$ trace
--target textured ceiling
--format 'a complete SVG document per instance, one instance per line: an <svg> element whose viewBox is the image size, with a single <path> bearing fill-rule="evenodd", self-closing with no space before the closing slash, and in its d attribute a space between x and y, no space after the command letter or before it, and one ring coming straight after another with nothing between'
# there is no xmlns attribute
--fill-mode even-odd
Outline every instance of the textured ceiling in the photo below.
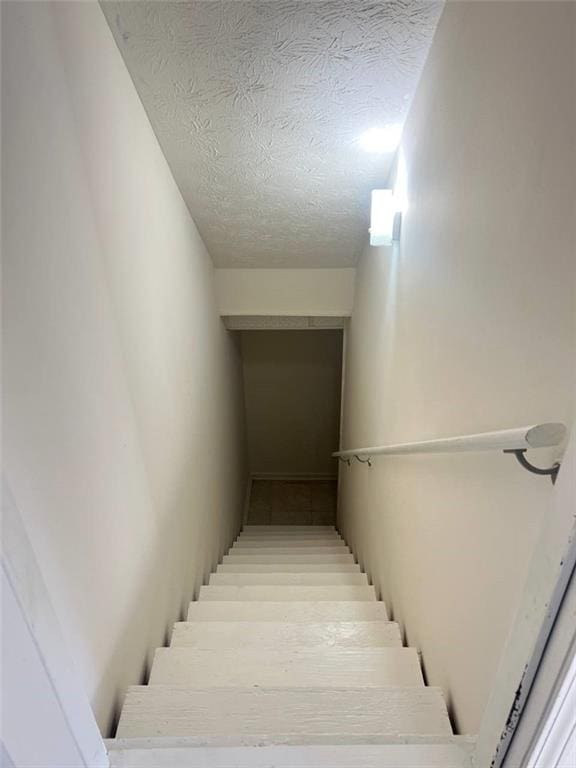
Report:
<svg viewBox="0 0 576 768"><path fill-rule="evenodd" d="M366 154L357 144L358 135L371 128L404 120L442 8L442 2L403 0L380 2L340 0L333 2L273 1L263 2L215 2L104 2L103 8L172 171L216 266L232 267L341 267L354 265L367 237L370 190L386 183L393 156Z"/></svg>

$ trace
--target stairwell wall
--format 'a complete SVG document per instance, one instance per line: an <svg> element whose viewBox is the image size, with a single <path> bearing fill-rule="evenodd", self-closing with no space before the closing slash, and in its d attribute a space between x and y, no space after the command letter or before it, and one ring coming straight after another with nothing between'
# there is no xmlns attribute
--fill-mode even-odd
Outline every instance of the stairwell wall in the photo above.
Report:
<svg viewBox="0 0 576 768"><path fill-rule="evenodd" d="M358 264L354 308L347 337L342 448L421 440L558 420L570 425L574 416L575 357L574 140L574 5L570 3L471 3L447 3L405 127L401 152L407 203L399 248L367 248ZM339 527L405 632L408 643L422 649L427 682L444 687L458 731L476 734L520 596L540 526L545 525L554 492L549 480L527 474L510 457L489 453L376 458L372 470L357 463L340 469ZM540 453L534 460L545 464L550 457Z"/></svg>
<svg viewBox="0 0 576 768"><path fill-rule="evenodd" d="M165 644L169 627L179 618L240 527L247 472L241 363L238 347L222 325L215 306L214 267L173 179L98 3L6 3L2 4L3 315L4 415L3 445L5 477L29 535L73 659L104 733L109 733L127 685L144 680L154 647Z"/></svg>
<svg viewBox="0 0 576 768"><path fill-rule="evenodd" d="M336 461L330 457L338 440L341 387L342 347L342 330L301 330L275 331L258 330L240 332L243 365L248 449L251 473L258 475L282 476L299 475L336 475Z"/></svg>

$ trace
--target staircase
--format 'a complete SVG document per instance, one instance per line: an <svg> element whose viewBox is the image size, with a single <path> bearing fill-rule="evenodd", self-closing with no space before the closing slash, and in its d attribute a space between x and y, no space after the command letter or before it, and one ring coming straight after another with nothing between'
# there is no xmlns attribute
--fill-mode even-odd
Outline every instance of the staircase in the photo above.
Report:
<svg viewBox="0 0 576 768"><path fill-rule="evenodd" d="M471 766L472 740L453 735L441 689L425 686L416 649L403 647L398 625L388 620L386 607L377 597L346 545L332 526L255 526L247 526L189 609L188 621L175 624L170 647L157 649L148 685L129 688L115 738L107 741L112 768L311 768L319 766L334 768L462 768Z"/></svg>

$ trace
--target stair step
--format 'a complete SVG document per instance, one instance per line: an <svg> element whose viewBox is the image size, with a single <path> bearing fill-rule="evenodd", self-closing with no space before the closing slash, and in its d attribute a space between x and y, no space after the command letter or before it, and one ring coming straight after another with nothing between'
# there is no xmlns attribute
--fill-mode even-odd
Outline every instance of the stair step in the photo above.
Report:
<svg viewBox="0 0 576 768"><path fill-rule="evenodd" d="M300 532L310 533L313 532L336 532L336 527L329 525L244 525L242 531L242 533L266 532L264 533L273 532L277 533L282 532L291 532L289 533Z"/></svg>
<svg viewBox="0 0 576 768"><path fill-rule="evenodd" d="M367 575L360 572L345 573L285 573L279 572L257 573L224 573L218 572L210 575L209 586L278 585L291 585L312 586L329 585L333 586L342 585L368 585Z"/></svg>
<svg viewBox="0 0 576 768"><path fill-rule="evenodd" d="M324 556L329 554L340 555L350 554L350 551L346 545L329 546L299 547L282 544L277 546L255 547L247 547L237 548L233 547L228 551L228 555L232 557L254 555L304 555L311 557L318 555Z"/></svg>
<svg viewBox="0 0 576 768"><path fill-rule="evenodd" d="M451 735L451 728L442 694L439 689L420 687L352 688L266 689L254 687L225 689L154 685L129 687L117 730L118 738L195 736L205 743L248 745L256 737L261 744L305 744L318 739L337 738L347 744L356 739L366 743L389 734Z"/></svg>
<svg viewBox="0 0 576 768"><path fill-rule="evenodd" d="M332 541L300 540L289 540L281 539L273 540L267 539L263 541L249 540L238 539L233 545L230 551L235 550L254 549L258 550L263 549L277 549L281 548L300 549L313 549L321 551L325 549L344 549L349 552L348 546L342 541L334 538Z"/></svg>
<svg viewBox="0 0 576 768"><path fill-rule="evenodd" d="M376 595L374 587L368 585L352 586L281 586L275 585L217 586L210 585L200 587L199 601L272 601L276 602L293 601L301 602L306 601L376 601Z"/></svg>
<svg viewBox="0 0 576 768"><path fill-rule="evenodd" d="M428 736L424 738L414 737L389 737L389 743L373 744L329 745L207 747L194 745L195 739L171 739L161 738L136 740L110 739L106 741L111 768L272 768L370 768L472 768L472 750L475 742L469 737Z"/></svg>
<svg viewBox="0 0 576 768"><path fill-rule="evenodd" d="M193 687L243 687L256 686L273 688L348 687L424 686L416 649L411 648L317 649L301 649L286 651L262 648L254 650L249 648L206 650L182 647L156 649L148 685L179 685Z"/></svg>
<svg viewBox="0 0 576 768"><path fill-rule="evenodd" d="M251 563L279 563L354 563L354 558L352 554L319 554L311 552L305 554L239 554L225 555L222 562Z"/></svg>
<svg viewBox="0 0 576 768"><path fill-rule="evenodd" d="M284 546L298 547L319 546L346 546L346 543L340 538L336 536L319 538L315 537L297 537L291 536L265 537L247 537L241 536L235 540L234 545L254 547L269 546L273 547Z"/></svg>
<svg viewBox="0 0 576 768"><path fill-rule="evenodd" d="M192 647L201 649L238 648L242 647L267 648L290 650L300 648L323 648L402 647L400 631L397 623L384 621L350 621L301 624L290 622L265 622L259 621L249 622L239 621L235 622L219 621L207 622L195 621L175 623L171 641L171 647Z"/></svg>
<svg viewBox="0 0 576 768"><path fill-rule="evenodd" d="M210 601L205 600L191 603L188 612L188 621L265 621L305 623L310 622L366 621L384 621L388 619L385 604L379 601L333 601L308 602Z"/></svg>
<svg viewBox="0 0 576 768"><path fill-rule="evenodd" d="M268 526L259 530L245 528L238 534L241 536L316 536L340 536L341 534L333 527L319 530L311 528L310 526L301 527L291 526L288 528L282 528L279 526Z"/></svg>
<svg viewBox="0 0 576 768"><path fill-rule="evenodd" d="M156 650L148 686L129 687L118 727L118 738L108 742L111 768L361 768L472 768L473 744L453 736L441 689L425 687L417 650L403 647L399 625L388 621L385 604L377 600L377 594L334 526L250 526L245 528L188 611L188 621L175 624L170 647Z"/></svg>
<svg viewBox="0 0 576 768"><path fill-rule="evenodd" d="M329 533L311 533L299 532L293 533L287 532L273 533L275 532L265 533L240 533L236 540L263 541L276 541L281 540L296 541L300 540L305 541L343 541L342 537L336 531Z"/></svg>
<svg viewBox="0 0 576 768"><path fill-rule="evenodd" d="M356 563L350 562L342 564L335 563L247 563L226 562L217 566L217 573L291 573L360 573L360 566Z"/></svg>
<svg viewBox="0 0 576 768"><path fill-rule="evenodd" d="M277 530L275 528L264 531L242 531L238 534L237 539L248 539L253 541L271 539L275 540L279 539L328 540L343 540L339 532L333 529L323 531L317 530L310 531L300 530Z"/></svg>
<svg viewBox="0 0 576 768"><path fill-rule="evenodd" d="M251 540L238 540L231 546L229 551L236 550L259 550L274 549L327 550L337 549L340 550L350 551L345 542L335 539L331 542L320 542L312 541L277 539L279 540L267 540L262 542Z"/></svg>

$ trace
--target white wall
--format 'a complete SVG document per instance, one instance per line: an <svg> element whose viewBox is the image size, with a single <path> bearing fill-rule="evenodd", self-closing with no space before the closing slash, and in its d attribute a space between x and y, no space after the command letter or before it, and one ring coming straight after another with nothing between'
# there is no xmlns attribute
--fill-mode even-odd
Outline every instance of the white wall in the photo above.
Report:
<svg viewBox="0 0 576 768"><path fill-rule="evenodd" d="M87 696L73 663L35 555L4 478L2 484L1 623L2 715L0 764L5 768L12 766L41 766L45 768L108 768L106 749Z"/></svg>
<svg viewBox="0 0 576 768"><path fill-rule="evenodd" d="M355 269L216 269L217 304L221 315L318 316L349 316L353 309Z"/></svg>
<svg viewBox="0 0 576 768"><path fill-rule="evenodd" d="M260 474L336 474L336 461L330 457L338 444L341 388L342 352L342 332L338 330L268 331L241 331L247 431L251 473Z"/></svg>
<svg viewBox="0 0 576 768"><path fill-rule="evenodd" d="M97 3L7 3L2 3L3 136L4 418L4 461L8 481L36 554L73 658L104 733L120 705L126 684L141 681L154 648L160 645L239 527L245 479L241 368L238 348L221 325L215 305L212 264L175 184L102 13Z"/></svg>
<svg viewBox="0 0 576 768"><path fill-rule="evenodd" d="M367 248L358 267L355 303L347 345L343 448L410 441L558 420L570 424L574 414L574 281L576 264L573 239L574 41L572 34L575 8L571 3L472 3L448 3L439 25L403 137L408 202L399 249ZM421 648L428 682L444 687L459 731L477 732L501 652L519 599L536 538L550 508L553 491L550 481L525 473L512 458L494 453L380 458L371 471L357 464L341 470L340 527L406 632L408 642Z"/></svg>

